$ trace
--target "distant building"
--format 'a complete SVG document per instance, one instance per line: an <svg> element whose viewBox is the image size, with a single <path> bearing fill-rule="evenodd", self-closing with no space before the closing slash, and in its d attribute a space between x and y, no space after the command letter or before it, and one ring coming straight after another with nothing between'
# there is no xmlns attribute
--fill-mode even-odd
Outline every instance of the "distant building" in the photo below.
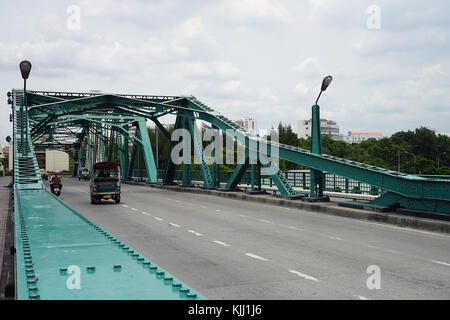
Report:
<svg viewBox="0 0 450 320"><path fill-rule="evenodd" d="M242 127L248 131L253 134L257 134L258 133L257 122L254 118L249 117L245 117L241 119L235 121L238 125Z"/></svg>
<svg viewBox="0 0 450 320"><path fill-rule="evenodd" d="M336 140L342 140L344 139L343 135L339 133L339 127L335 121L324 119L320 119L321 133L323 135L328 135L331 139ZM297 123L297 137L306 139L311 136L312 119L308 120L299 120Z"/></svg>
<svg viewBox="0 0 450 320"><path fill-rule="evenodd" d="M376 131L349 131L346 138L346 142L349 143L359 143L368 139L373 138L377 139L378 140L382 138L382 132Z"/></svg>

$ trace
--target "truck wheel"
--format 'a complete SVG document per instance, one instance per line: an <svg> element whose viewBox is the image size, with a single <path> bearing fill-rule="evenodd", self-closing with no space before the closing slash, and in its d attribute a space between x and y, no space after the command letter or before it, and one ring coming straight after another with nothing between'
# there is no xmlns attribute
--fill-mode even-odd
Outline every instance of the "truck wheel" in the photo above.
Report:
<svg viewBox="0 0 450 320"><path fill-rule="evenodd" d="M117 195L115 198L115 202L116 204L120 203L120 195Z"/></svg>

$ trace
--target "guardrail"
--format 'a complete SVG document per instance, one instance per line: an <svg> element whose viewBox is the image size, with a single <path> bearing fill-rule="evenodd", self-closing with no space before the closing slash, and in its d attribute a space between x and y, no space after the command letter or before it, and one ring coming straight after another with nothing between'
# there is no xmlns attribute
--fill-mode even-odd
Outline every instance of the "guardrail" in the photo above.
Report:
<svg viewBox="0 0 450 320"><path fill-rule="evenodd" d="M385 190L380 189L365 183L341 177L331 173L325 173L325 182L324 191L348 193L353 194L360 194L376 196L381 195L386 193ZM284 172L285 177L293 187L301 188L307 190L310 188L310 170L299 170L297 171L292 171ZM142 169L134 169L132 174L133 178L143 180L147 178L146 170ZM233 172L234 171L219 171L219 178L220 183L226 183L230 178ZM276 186L270 176L261 175L261 186ZM251 185L251 172L247 171L243 176L239 184ZM191 172L192 180L202 181L203 179L201 170L192 170ZM175 180L182 181L182 170L177 170L175 174ZM165 170L157 170L158 181L163 179Z"/></svg>

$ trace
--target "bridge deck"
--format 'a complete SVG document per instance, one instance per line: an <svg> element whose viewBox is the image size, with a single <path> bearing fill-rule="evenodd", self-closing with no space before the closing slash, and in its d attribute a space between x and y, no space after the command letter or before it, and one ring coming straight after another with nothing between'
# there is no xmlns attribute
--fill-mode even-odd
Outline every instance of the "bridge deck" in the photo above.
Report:
<svg viewBox="0 0 450 320"><path fill-rule="evenodd" d="M39 190L22 190L17 192L16 202L20 200L19 208L16 212L17 290L17 299L123 299L203 299L203 297L142 255L56 198L45 189ZM66 284L77 284L70 281L73 274L68 266L78 266L80 270L80 290ZM95 266L95 270L87 269Z"/></svg>

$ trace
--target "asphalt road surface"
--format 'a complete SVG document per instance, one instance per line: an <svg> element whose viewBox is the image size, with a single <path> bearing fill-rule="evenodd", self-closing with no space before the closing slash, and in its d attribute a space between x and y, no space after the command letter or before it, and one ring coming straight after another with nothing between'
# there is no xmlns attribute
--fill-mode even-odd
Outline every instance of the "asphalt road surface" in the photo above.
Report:
<svg viewBox="0 0 450 320"><path fill-rule="evenodd" d="M177 192L133 185L122 185L122 203L116 204L111 199L99 205L91 205L89 197L89 182L64 177L61 199L77 210L210 299L450 299L450 236L441 234L391 226L293 209L199 194Z"/></svg>

